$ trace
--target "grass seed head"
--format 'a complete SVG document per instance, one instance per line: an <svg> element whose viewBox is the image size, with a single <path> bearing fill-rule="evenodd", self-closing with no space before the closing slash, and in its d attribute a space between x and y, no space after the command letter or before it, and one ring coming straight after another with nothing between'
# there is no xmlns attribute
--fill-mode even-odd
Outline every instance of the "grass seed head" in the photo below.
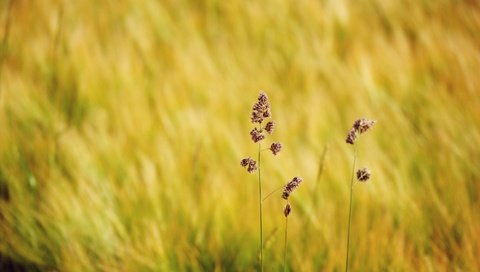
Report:
<svg viewBox="0 0 480 272"><path fill-rule="evenodd" d="M255 143L256 143L264 139L265 139L265 135L263 135L262 130L258 130L257 128L253 128L250 133L252 141Z"/></svg>
<svg viewBox="0 0 480 272"><path fill-rule="evenodd" d="M282 194L282 198L286 200L288 200L288 199L290 195L299 185L303 180L302 178L298 177L294 177L291 181L287 183Z"/></svg>
<svg viewBox="0 0 480 272"><path fill-rule="evenodd" d="M356 174L358 181L365 182L367 182L369 179L371 175L370 171L366 168L362 168L358 170Z"/></svg>
<svg viewBox="0 0 480 272"><path fill-rule="evenodd" d="M240 165L245 168L246 168L249 173L251 173L257 170L257 165L256 161L249 157L248 158L242 159Z"/></svg>
<svg viewBox="0 0 480 272"><path fill-rule="evenodd" d="M353 127L349 132L347 136L346 141L348 144L352 144L352 145L354 144L357 137L357 133L355 129Z"/></svg>
<svg viewBox="0 0 480 272"><path fill-rule="evenodd" d="M362 119L358 119L353 123L352 127L349 132L346 139L346 143L354 145L358 135L364 133L374 126L376 122L375 120L371 120L364 118L360 118Z"/></svg>
<svg viewBox="0 0 480 272"><path fill-rule="evenodd" d="M287 217L289 216L287 215L289 215L291 211L291 207L290 203L287 202L287 203L284 209L284 216Z"/></svg>
<svg viewBox="0 0 480 272"><path fill-rule="evenodd" d="M272 134L275 127L275 122L273 121L269 121L265 126L265 130L268 134Z"/></svg>
<svg viewBox="0 0 480 272"><path fill-rule="evenodd" d="M281 150L282 146L281 143L277 142L275 142L271 144L270 149L273 154L273 155L277 155Z"/></svg>
<svg viewBox="0 0 480 272"><path fill-rule="evenodd" d="M375 125L376 121L374 120L369 120L365 118L361 118L361 119L356 120L353 125L353 128L358 132L361 134L362 134L367 131Z"/></svg>
<svg viewBox="0 0 480 272"><path fill-rule="evenodd" d="M261 124L264 120L266 118L267 118L271 117L270 106L269 101L267 95L263 92L262 91L259 95L257 102L253 105L252 110L251 119L252 123L257 123Z"/></svg>

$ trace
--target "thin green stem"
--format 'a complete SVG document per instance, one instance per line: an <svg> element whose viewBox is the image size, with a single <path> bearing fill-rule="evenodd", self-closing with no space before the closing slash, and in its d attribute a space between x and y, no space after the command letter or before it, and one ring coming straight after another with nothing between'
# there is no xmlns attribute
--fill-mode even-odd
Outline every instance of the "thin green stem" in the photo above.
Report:
<svg viewBox="0 0 480 272"><path fill-rule="evenodd" d="M263 226L262 205L262 198L261 177L261 144L259 141L258 146L258 177L259 197L259 210L260 230L260 270L263 272Z"/></svg>
<svg viewBox="0 0 480 272"><path fill-rule="evenodd" d="M264 197L262 201L264 201L270 196L277 191L283 188L285 188L285 185L283 185L279 187L270 192L267 196Z"/></svg>
<svg viewBox="0 0 480 272"><path fill-rule="evenodd" d="M288 225L288 215L285 219L285 229L284 246L284 272L288 271L287 270L287 241Z"/></svg>
<svg viewBox="0 0 480 272"><path fill-rule="evenodd" d="M345 270L346 272L348 271L349 251L350 231L351 221L352 205L353 191L354 173L355 171L356 155L356 151L355 144L353 144L353 164L351 177L350 192L349 214L348 223L347 245L347 250L346 259Z"/></svg>

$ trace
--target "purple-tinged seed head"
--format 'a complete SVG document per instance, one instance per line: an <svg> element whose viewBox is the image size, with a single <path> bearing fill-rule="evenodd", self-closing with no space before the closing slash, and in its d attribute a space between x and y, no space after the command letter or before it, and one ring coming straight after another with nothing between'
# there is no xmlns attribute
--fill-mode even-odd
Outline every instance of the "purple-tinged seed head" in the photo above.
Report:
<svg viewBox="0 0 480 272"><path fill-rule="evenodd" d="M250 159L247 170L249 173L253 173L256 169L257 171L257 164L255 160L251 159Z"/></svg>
<svg viewBox="0 0 480 272"><path fill-rule="evenodd" d="M275 127L275 122L273 121L269 121L265 126L265 130L266 130L268 134L272 134Z"/></svg>
<svg viewBox="0 0 480 272"><path fill-rule="evenodd" d="M276 155L281 151L282 147L281 143L277 142L275 142L271 144L270 149L274 156L275 155Z"/></svg>
<svg viewBox="0 0 480 272"><path fill-rule="evenodd" d="M357 137L357 133L355 129L352 128L349 132L346 139L346 143L354 145L352 144L354 144Z"/></svg>
<svg viewBox="0 0 480 272"><path fill-rule="evenodd" d="M252 109L251 120L252 123L257 123L261 124L264 120L265 118L269 118L271 115L270 110L270 106L267 95L265 93L261 92L258 97L257 102L253 105Z"/></svg>
<svg viewBox="0 0 480 272"><path fill-rule="evenodd" d="M371 176L371 175L370 171L366 168L362 168L358 170L356 174L358 181L365 182L367 182Z"/></svg>
<svg viewBox="0 0 480 272"><path fill-rule="evenodd" d="M291 181L287 183L282 194L282 198L286 200L288 199L290 195L299 185L303 180L302 178L298 177L294 177Z"/></svg>
<svg viewBox="0 0 480 272"><path fill-rule="evenodd" d="M242 168L243 167L249 166L248 165L251 159L249 156L248 158L246 158L242 159L240 165L241 163Z"/></svg>
<svg viewBox="0 0 480 272"><path fill-rule="evenodd" d="M349 132L346 139L346 142L350 144L354 144L359 134L363 134L375 125L376 121L372 120L369 120L365 118L360 118L362 119L358 119L353 123L352 127Z"/></svg>
<svg viewBox="0 0 480 272"><path fill-rule="evenodd" d="M252 129L250 133L252 141L256 143L264 139L265 137L262 132L264 131L258 130L257 128L253 128L255 129Z"/></svg>
<svg viewBox="0 0 480 272"><path fill-rule="evenodd" d="M291 207L290 203L287 202L287 203L284 209L284 216L287 217L289 216L287 215L289 215L291 211Z"/></svg>
<svg viewBox="0 0 480 272"><path fill-rule="evenodd" d="M356 120L353 125L353 128L358 132L361 134L365 133L367 131L375 125L376 121L374 120L370 120L365 118L361 118L361 119Z"/></svg>

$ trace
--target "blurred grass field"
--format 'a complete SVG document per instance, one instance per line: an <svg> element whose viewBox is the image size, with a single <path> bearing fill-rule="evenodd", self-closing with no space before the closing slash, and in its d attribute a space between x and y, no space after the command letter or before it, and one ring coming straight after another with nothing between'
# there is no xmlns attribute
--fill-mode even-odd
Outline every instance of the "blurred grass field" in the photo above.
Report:
<svg viewBox="0 0 480 272"><path fill-rule="evenodd" d="M359 166L366 166L373 172L371 182L355 185L351 240L350 271L480 271L480 3L476 1L428 0L324 1L215 1L54 1L0 0L0 226L0 271L253 271L258 265L258 212L256 176L248 174L239 164L241 157L254 156L257 146L250 141L250 109L261 89L269 95L277 128L270 140L282 141L284 148L278 156L263 156L263 192L271 191L297 175L305 180L293 197L289 226L289 263L291 271L340 271L344 270L352 148L343 141L355 118L366 117L378 120L377 126L359 140ZM265 271L280 271L283 263L283 203L278 192L264 203L265 261Z"/></svg>

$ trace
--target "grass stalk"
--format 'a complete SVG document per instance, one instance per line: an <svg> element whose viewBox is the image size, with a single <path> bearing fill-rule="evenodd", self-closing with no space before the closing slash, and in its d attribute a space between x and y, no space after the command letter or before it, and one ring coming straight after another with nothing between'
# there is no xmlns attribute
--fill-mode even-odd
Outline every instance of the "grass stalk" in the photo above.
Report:
<svg viewBox="0 0 480 272"><path fill-rule="evenodd" d="M284 272L288 271L287 270L287 241L288 235L287 237L288 231L288 217L289 216L285 217L285 229L284 246Z"/></svg>
<svg viewBox="0 0 480 272"><path fill-rule="evenodd" d="M353 188L354 176L356 160L356 148L354 143L353 146L353 164L351 177L350 192L349 211L348 223L347 242L347 249L346 256L345 271L348 272L349 252L350 230L351 224L352 205L353 193Z"/></svg>
<svg viewBox="0 0 480 272"><path fill-rule="evenodd" d="M261 144L259 141L258 146L258 178L259 198L259 206L260 236L260 271L264 272L263 271L263 225L262 204L262 198L261 177Z"/></svg>
<svg viewBox="0 0 480 272"><path fill-rule="evenodd" d="M281 189L285 187L285 185L283 185L275 189L269 193L264 197L262 201L264 201L274 193Z"/></svg>

